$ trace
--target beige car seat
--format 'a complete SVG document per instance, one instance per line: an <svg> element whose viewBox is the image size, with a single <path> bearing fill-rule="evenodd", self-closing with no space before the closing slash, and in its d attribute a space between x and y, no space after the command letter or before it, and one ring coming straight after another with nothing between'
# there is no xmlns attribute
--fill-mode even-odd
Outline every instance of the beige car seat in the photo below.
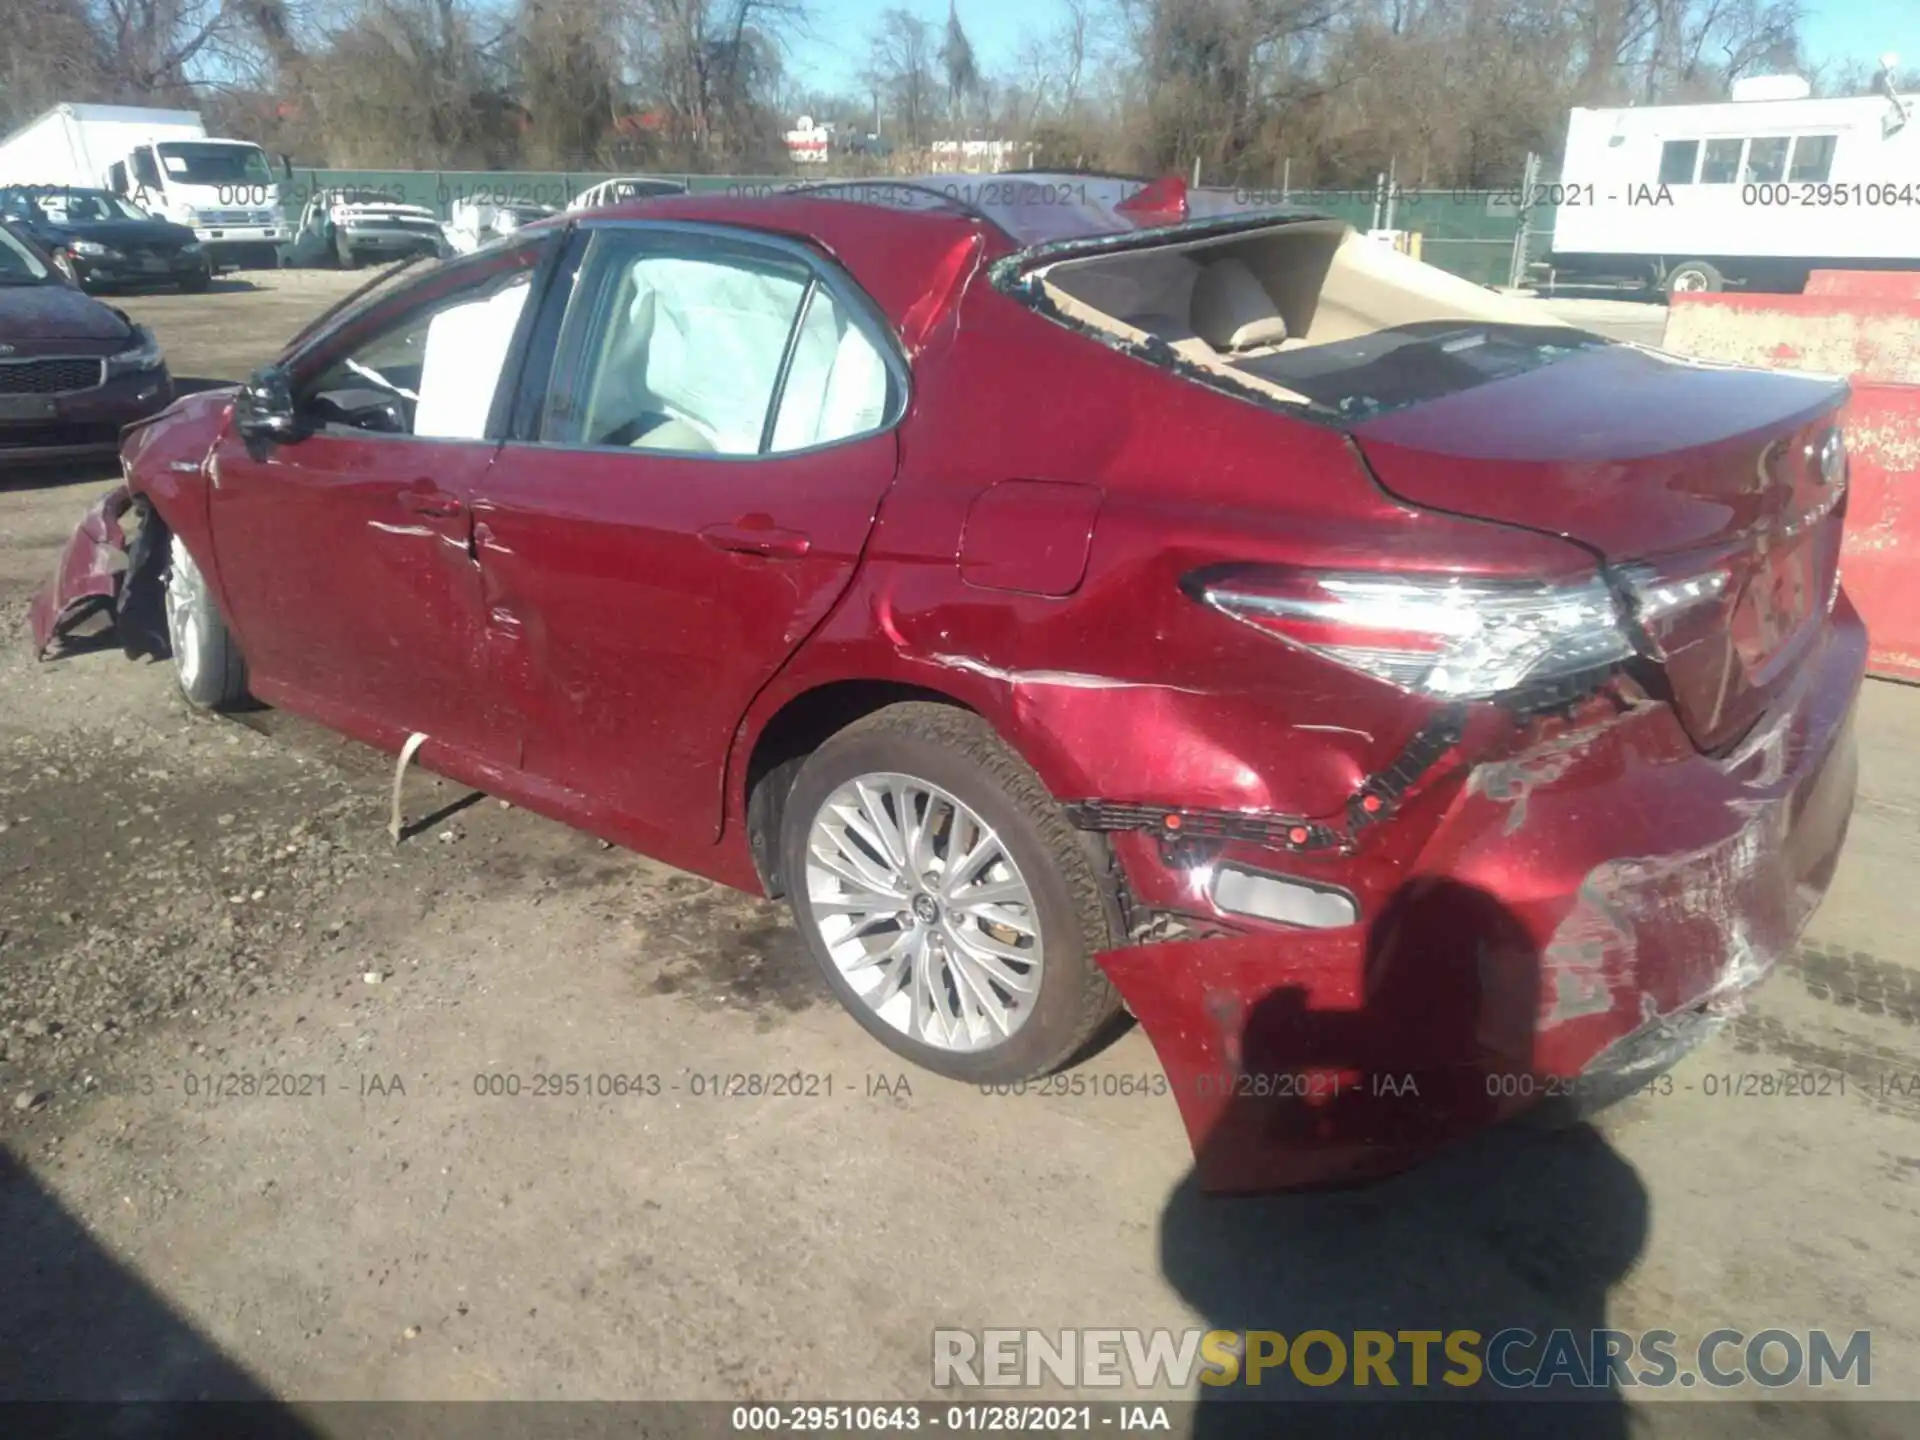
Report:
<svg viewBox="0 0 1920 1440"><path fill-rule="evenodd" d="M1197 336L1221 355L1236 357L1283 347L1289 340L1288 326L1269 292L1243 261L1225 257L1203 267L1195 280L1190 309L1192 329Z"/></svg>

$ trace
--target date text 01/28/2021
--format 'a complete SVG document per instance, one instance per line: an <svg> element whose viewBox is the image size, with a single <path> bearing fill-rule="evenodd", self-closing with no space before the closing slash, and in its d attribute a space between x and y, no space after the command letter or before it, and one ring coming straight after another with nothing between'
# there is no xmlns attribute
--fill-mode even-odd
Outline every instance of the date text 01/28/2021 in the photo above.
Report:
<svg viewBox="0 0 1920 1440"><path fill-rule="evenodd" d="M957 1434L1020 1433L1057 1434L1102 1431L1169 1431L1173 1428L1166 1405L1106 1402L1100 1405L1044 1403L970 1403L943 1405L883 1404L786 1404L733 1406L729 1426L734 1433L783 1434L905 1434L924 1430Z"/></svg>

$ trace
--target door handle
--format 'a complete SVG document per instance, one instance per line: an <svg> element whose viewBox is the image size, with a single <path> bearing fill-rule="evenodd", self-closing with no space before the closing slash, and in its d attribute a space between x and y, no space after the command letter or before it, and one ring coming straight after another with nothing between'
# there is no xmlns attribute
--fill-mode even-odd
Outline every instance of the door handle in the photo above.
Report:
<svg viewBox="0 0 1920 1440"><path fill-rule="evenodd" d="M707 527L699 532L702 539L715 548L726 552L757 555L773 558L801 558L810 550L810 537L803 532L767 525L752 525L742 522Z"/></svg>
<svg viewBox="0 0 1920 1440"><path fill-rule="evenodd" d="M433 518L453 518L462 515L465 510L464 503L456 496L437 489L412 489L399 492L399 500L402 508L416 515Z"/></svg>

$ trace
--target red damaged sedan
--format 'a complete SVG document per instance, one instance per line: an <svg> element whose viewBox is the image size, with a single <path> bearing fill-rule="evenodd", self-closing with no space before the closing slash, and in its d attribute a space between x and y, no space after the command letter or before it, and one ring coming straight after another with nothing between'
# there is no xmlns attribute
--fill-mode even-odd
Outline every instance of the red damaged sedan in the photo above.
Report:
<svg viewBox="0 0 1920 1440"><path fill-rule="evenodd" d="M413 740L427 767L734 887L788 898L811 953L841 1004L882 1044L939 1074L994 1085L1048 1076L1090 1049L1127 1008L1155 1045L1211 1186L1230 1189L1375 1173L1540 1100L1595 1101L1656 1071L1711 1029L1793 944L1831 877L1855 794L1851 718L1867 645L1836 568L1848 486L1839 383L1700 364L1589 334L1308 214L1241 211L1182 187L1026 175L995 185L860 183L757 200L678 196L560 220L361 294L315 324L244 389L188 397L125 441L126 484L91 514L33 615L42 652L90 594L121 607L164 594L164 637L190 701L216 707L250 693L397 752ZM129 507L143 520L124 580L106 558Z"/></svg>

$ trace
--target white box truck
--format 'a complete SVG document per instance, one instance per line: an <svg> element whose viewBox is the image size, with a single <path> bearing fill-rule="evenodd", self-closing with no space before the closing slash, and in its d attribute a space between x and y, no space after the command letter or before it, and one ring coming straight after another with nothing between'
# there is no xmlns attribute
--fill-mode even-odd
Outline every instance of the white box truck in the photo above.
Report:
<svg viewBox="0 0 1920 1440"><path fill-rule="evenodd" d="M1798 293L1812 268L1899 269L1920 267L1920 117L1892 85L1889 55L1880 95L1816 100L1799 77L1759 77L1736 83L1728 103L1572 110L1561 177L1530 199L1555 206L1550 264L1556 282L1581 276L1638 279L1675 291L1712 291L1733 286Z"/></svg>
<svg viewBox="0 0 1920 1440"><path fill-rule="evenodd" d="M290 234L282 209L281 182L289 174L284 158L278 173L261 147L250 142L209 137L199 114L190 111L62 103L0 140L0 184L40 184L105 189L124 196L151 214L192 228L217 267L274 267L279 245Z"/></svg>

